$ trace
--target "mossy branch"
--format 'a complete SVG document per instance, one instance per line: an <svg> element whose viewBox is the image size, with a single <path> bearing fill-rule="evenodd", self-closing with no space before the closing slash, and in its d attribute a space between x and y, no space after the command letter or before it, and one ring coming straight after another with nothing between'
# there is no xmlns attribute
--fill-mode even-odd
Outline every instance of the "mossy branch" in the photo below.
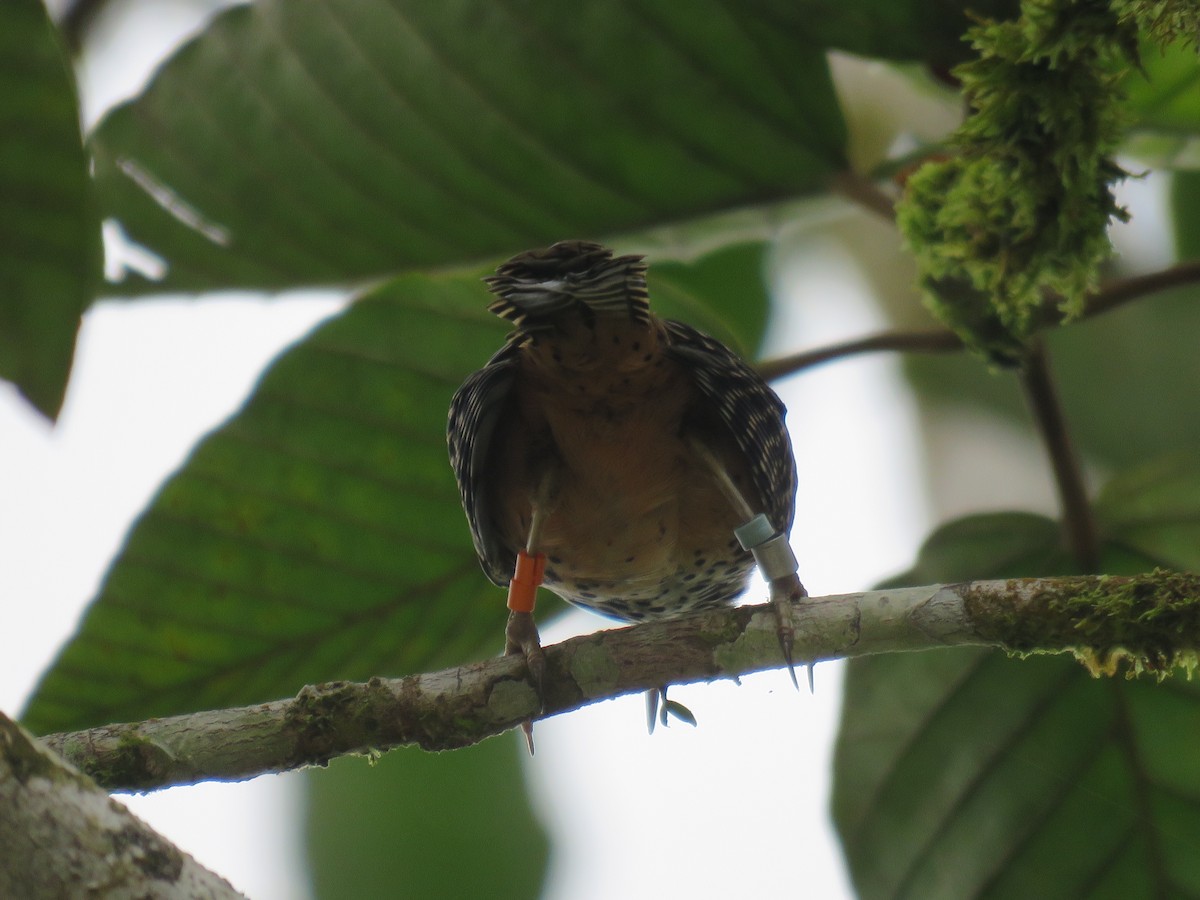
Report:
<svg viewBox="0 0 1200 900"><path fill-rule="evenodd" d="M1077 318L1098 280L1099 265L1110 252L1107 230L1110 221L1128 217L1115 201L1112 185L1125 175L1112 159L1123 130L1120 76L1137 64L1137 15L1119 15L1106 0L1022 0L1018 19L980 22L967 33L978 57L954 69L971 113L950 140L956 154L928 163L908 178L896 219L919 265L919 283L931 310L974 349L1003 365L1021 361L1023 341L1045 325L1046 298L1057 300L1056 319Z"/></svg>
<svg viewBox="0 0 1200 900"><path fill-rule="evenodd" d="M547 648L546 704L541 713L521 658L499 658L434 673L356 683L340 682L304 688L295 698L256 705L47 736L44 742L108 789L138 791L208 780L234 781L323 763L339 755L372 753L411 743L433 751L463 747L513 728L525 720L560 714L593 703L670 684L727 679L783 666L773 610L767 605L732 608L577 637ZM1019 653L1075 651L1094 672L1115 672L1126 659L1128 671L1164 673L1176 664L1191 665L1200 643L1200 576L1158 572L1136 577L1065 577L935 585L805 599L797 604L795 658L803 662L962 645L991 645Z"/></svg>

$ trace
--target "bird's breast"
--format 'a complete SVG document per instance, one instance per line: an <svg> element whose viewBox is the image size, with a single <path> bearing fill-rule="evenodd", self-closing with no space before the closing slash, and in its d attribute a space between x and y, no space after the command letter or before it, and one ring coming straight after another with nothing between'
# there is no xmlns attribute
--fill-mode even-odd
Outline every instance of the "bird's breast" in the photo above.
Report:
<svg viewBox="0 0 1200 900"><path fill-rule="evenodd" d="M739 518L696 450L695 441L706 439L689 428L698 397L683 368L663 355L631 373L605 367L588 376L569 371L549 378L541 371L527 372L514 387L515 407L497 441L502 459L498 501L493 506L504 519L498 525L511 547L522 547L529 529L533 501L546 478L546 511L538 549L547 555L546 585L568 600L627 620L667 615L726 601L740 592L752 562L732 537ZM739 469L732 441L714 440L708 445L732 469Z"/></svg>

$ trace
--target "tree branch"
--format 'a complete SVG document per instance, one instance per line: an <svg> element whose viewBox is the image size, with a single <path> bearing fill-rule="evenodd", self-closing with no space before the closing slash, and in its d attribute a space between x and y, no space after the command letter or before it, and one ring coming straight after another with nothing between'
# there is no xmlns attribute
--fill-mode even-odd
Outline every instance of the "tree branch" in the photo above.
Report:
<svg viewBox="0 0 1200 900"><path fill-rule="evenodd" d="M1059 497L1065 538L1072 555L1083 571L1098 571L1100 551L1098 534L1079 460L1073 446L1060 400L1050 371L1048 354L1041 340L1034 340L1021 373L1021 380L1036 426L1048 453Z"/></svg>
<svg viewBox="0 0 1200 900"><path fill-rule="evenodd" d="M1128 302L1173 288L1200 282L1200 261L1186 261L1159 271L1114 281L1104 286L1088 300L1082 318L1088 318L1108 312Z"/></svg>
<svg viewBox="0 0 1200 900"><path fill-rule="evenodd" d="M826 362L867 352L884 351L935 353L963 350L964 345L957 335L946 328L920 331L896 331L884 332L763 362L757 367L765 379L774 380ZM1108 312L1130 302L1172 288L1200 282L1200 260L1182 263L1154 273L1117 280L1105 286L1089 299L1079 320L1085 320Z"/></svg>
<svg viewBox="0 0 1200 900"><path fill-rule="evenodd" d="M783 665L775 615L769 604L725 609L578 637L547 648L546 701L542 712L520 657L503 657L440 672L357 684L342 682L304 688L295 698L245 707L105 727L44 738L46 743L108 789L141 791L204 780L234 781L326 762L331 758L414 744L433 751L462 747L508 730L526 720L567 712L595 702L673 684L731 678ZM920 587L804 599L795 605L795 659L809 661L964 645L993 645L1023 652L1059 652L1080 646L1081 636L1087 635L1086 659L1103 668L1125 647L1137 668L1161 670L1200 647L1200 576L1157 573L1133 578L1081 577L995 581ZM1170 616L1146 615L1169 607Z"/></svg>
<svg viewBox="0 0 1200 900"><path fill-rule="evenodd" d="M872 179L850 170L846 170L836 174L830 182L831 193L837 194L889 221L895 222L895 199L879 187Z"/></svg>
<svg viewBox="0 0 1200 900"><path fill-rule="evenodd" d="M47 750L11 720L0 715L0 898L112 897L205 898L212 900L241 897L227 882L202 867L131 814L88 779Z"/></svg>
<svg viewBox="0 0 1200 900"><path fill-rule="evenodd" d="M921 352L929 353L959 351L965 346L959 337L949 330L935 330L905 332L899 331L883 332L772 360L765 361L758 366L759 373L767 380L774 380L826 362L868 352L883 351Z"/></svg>

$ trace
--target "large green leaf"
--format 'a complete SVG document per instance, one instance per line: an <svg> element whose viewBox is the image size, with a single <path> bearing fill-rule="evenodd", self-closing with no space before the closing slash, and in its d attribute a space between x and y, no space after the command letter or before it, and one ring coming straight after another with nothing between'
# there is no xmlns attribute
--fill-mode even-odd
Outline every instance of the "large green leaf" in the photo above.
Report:
<svg viewBox="0 0 1200 900"><path fill-rule="evenodd" d="M262 700L289 694L307 682L408 672L478 653L487 643L498 644L505 615L503 597L481 576L470 545L445 451L445 416L451 394L467 371L483 362L504 338L504 326L485 312L483 288L475 278L400 278L353 305L285 353L269 368L243 410L199 444L181 470L168 480L134 527L76 635L39 687L25 718L32 729L43 731Z"/></svg>
<svg viewBox="0 0 1200 900"><path fill-rule="evenodd" d="M1153 567L1200 572L1200 462L1193 453L1168 456L1130 472L1108 484L1096 503L1096 514L1104 529L1110 559L1119 557L1121 571L1145 570Z"/></svg>
<svg viewBox="0 0 1200 900"><path fill-rule="evenodd" d="M720 249L689 263L665 262L654 265L648 273L648 287L656 309L664 316L683 320L726 343L747 358L753 358L764 335L770 304L765 271L766 244L762 242L747 242Z"/></svg>
<svg viewBox="0 0 1200 900"><path fill-rule="evenodd" d="M1012 660L997 652L959 650L859 659L849 666L835 766L834 813L856 886L862 898L1190 896L1200 892L1200 872L1195 851L1200 835L1200 755L1193 750L1200 733L1200 685L1184 679L1155 680L1092 679L1078 663L1065 656ZM1096 506L1105 539L1104 572L1134 572L1158 565L1195 569L1199 561L1196 536L1200 523L1200 464L1177 458L1113 481ZM913 572L901 579L921 582L1068 573L1074 568L1058 544L1055 524L1034 515L972 517L942 528L924 547Z"/></svg>
<svg viewBox="0 0 1200 900"><path fill-rule="evenodd" d="M500 647L506 613L503 595L479 571L447 459L444 434L450 396L468 372L482 365L503 340L507 325L486 313L487 293L476 276L405 276L371 292L273 362L243 410L200 443L181 470L170 478L134 527L77 633L42 681L24 719L40 732L260 701L293 693L305 683L406 673L459 662ZM755 260L762 260L762 245L747 245L687 264L671 264L653 278L660 312L719 327L751 346L758 345L767 301ZM727 269L753 278L732 304Z"/></svg>
<svg viewBox="0 0 1200 900"><path fill-rule="evenodd" d="M81 314L92 297L100 277L100 229L80 135L78 104L73 76L56 31L41 0L12 0L0 5L0 377L15 383L23 395L46 416L54 418L62 405Z"/></svg>
<svg viewBox="0 0 1200 900"><path fill-rule="evenodd" d="M451 753L429 754L411 747L389 752L371 767L359 759L334 760L327 770L308 772L307 854L316 900L360 900L364 898L448 898L487 897L496 900L517 900L538 897L548 856L547 836L531 812L518 754L526 752L510 736Z"/></svg>
<svg viewBox="0 0 1200 900"><path fill-rule="evenodd" d="M132 276L121 292L327 283L384 276L412 268L459 264L557 239L611 234L741 206L777 201L818 190L843 163L844 131L822 51L800 29L779 29L767 0L730 7L715 0L683 5L659 2L497 3L486 0L360 0L354 3L297 3L265 0L227 11L169 61L140 98L111 112L93 138L97 183L106 214L167 261L169 271L160 283Z"/></svg>

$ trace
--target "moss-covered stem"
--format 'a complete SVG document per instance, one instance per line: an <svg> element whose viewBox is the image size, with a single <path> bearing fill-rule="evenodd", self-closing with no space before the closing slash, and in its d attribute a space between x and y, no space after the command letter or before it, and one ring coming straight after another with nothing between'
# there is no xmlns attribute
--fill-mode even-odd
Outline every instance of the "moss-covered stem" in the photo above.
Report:
<svg viewBox="0 0 1200 900"><path fill-rule="evenodd" d="M1099 543L1096 525L1078 457L1072 441L1050 367L1048 353L1042 340L1035 340L1032 344L1020 377L1033 418L1050 460L1062 512L1064 537L1073 557L1083 571L1095 572L1099 563Z"/></svg>
<svg viewBox="0 0 1200 900"><path fill-rule="evenodd" d="M342 682L305 688L294 698L251 706L103 727L45 738L46 743L107 788L138 791L207 780L231 781L322 763L338 755L363 754L409 743L439 751L475 743L538 716L538 699L519 658L506 657L434 673L355 684ZM1178 663L1189 664L1200 643L1200 576L1156 572L1134 578L1096 576L995 581L915 587L806 599L795 604L795 661L804 662L961 645L993 645L1021 653L1073 651L1095 671L1113 671L1127 658L1131 670L1161 672ZM767 605L732 608L578 637L547 648L545 715L557 715L595 702L671 684L715 680L783 666L774 611Z"/></svg>

